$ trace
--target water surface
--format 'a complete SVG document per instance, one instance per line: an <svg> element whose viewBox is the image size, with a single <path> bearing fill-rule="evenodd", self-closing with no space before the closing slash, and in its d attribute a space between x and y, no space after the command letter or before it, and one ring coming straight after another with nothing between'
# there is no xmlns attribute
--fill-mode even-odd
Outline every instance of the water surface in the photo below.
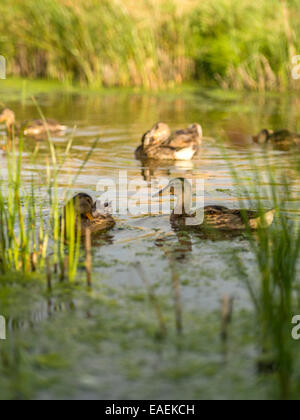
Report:
<svg viewBox="0 0 300 420"><path fill-rule="evenodd" d="M255 369L259 349L255 339L255 320L247 287L236 269L233 256L240 254L254 282L258 278L257 269L247 241L243 236L225 237L221 240L205 239L191 233L179 234L173 232L167 216L142 216L118 215L116 226L93 251L93 291L88 293L83 286L59 286L51 296L44 295L44 286L31 280L13 288L10 282L2 284L0 295L2 302L1 310L10 320L7 343L1 345L9 355L8 363L2 358L2 374L0 380L0 397L19 398L200 398L272 398L275 394L272 377L260 378ZM143 94L123 92L91 93L72 93L53 91L35 95L44 114L69 126L66 135L54 139L59 154L63 152L68 136L74 135L74 147L65 164L59 181L61 187L66 187L81 165L96 138L100 139L91 157L76 182L74 192L87 191L97 198L96 186L101 176L118 180L120 170L126 170L129 178L154 183L161 177L177 177L200 178L205 180L205 204L219 204L231 207L239 207L239 187L232 179L224 151L242 179L251 181L257 176L248 160L255 155L255 166L267 185L265 150L251 142L251 136L264 127L300 129L297 114L300 98L294 94L287 96L226 93L197 89L193 91L158 94ZM201 156L192 162L145 164L135 159L134 153L143 133L158 121L166 121L174 130L198 121L202 125L205 137ZM293 198L287 205L287 217L299 219L299 175L292 164L293 152L269 149L268 161L289 177L293 190ZM235 297L235 313L230 344L225 349L220 342L220 302L225 293ZM16 111L18 120L38 118L38 111L30 99L22 98L23 94L2 88L1 101ZM38 166L31 163L31 155L37 144L29 139L25 145L24 177L39 177L49 155L48 142L39 143ZM168 333L166 340L157 339L158 321L145 285L134 266L135 262L140 262L154 291L166 321ZM172 279L178 275L180 286L180 301L183 317L183 333L179 337L176 333ZM271 204L263 189L260 197L268 208ZM4 169L4 156L0 157L1 165Z"/></svg>

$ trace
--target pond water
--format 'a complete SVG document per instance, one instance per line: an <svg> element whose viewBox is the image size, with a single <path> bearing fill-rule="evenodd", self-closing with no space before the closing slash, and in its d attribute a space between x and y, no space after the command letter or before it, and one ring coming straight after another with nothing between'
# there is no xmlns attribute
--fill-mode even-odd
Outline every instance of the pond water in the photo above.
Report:
<svg viewBox="0 0 300 420"><path fill-rule="evenodd" d="M234 255L240 254L254 282L258 277L257 268L247 240L243 236L205 239L191 233L177 234L171 228L168 216L132 216L117 215L117 225L93 251L93 289L90 293L81 285L59 285L50 296L44 291L44 285L32 278L22 280L4 279L0 290L0 311L8 320L8 340L0 343L1 357L0 398L130 398L137 399L272 398L277 394L273 376L262 377L255 371L259 348L255 336L255 320L252 302L246 285L235 266ZM255 155L255 165L263 177L266 169L265 152L251 141L251 135L266 127L300 130L298 115L300 96L223 93L199 89L178 92L154 94L111 91L105 93L52 91L34 95L46 117L57 119L69 127L66 136L54 138L58 151L65 147L66 138L74 132L74 144L59 181L61 187L66 187L69 177L76 174L96 138L100 139L90 159L77 179L73 192L86 191L97 197L96 186L101 176L118 180L120 170L126 170L129 178L154 183L160 178L184 177L205 180L205 204L219 204L231 207L239 207L239 186L232 180L231 171L218 142L224 146L229 159L242 179L251 181L256 175L248 159ZM135 159L134 153L143 133L158 121L166 121L174 130L198 121L202 125L205 137L201 155L191 162L145 164ZM299 175L292 164L293 152L269 149L268 161L289 177L293 190L292 198L286 207L287 217L298 219L300 198ZM35 105L17 90L3 89L0 100L16 111L17 119L24 120L39 117ZM230 341L225 345L220 342L220 320L221 300L224 295L234 296L234 316L230 331ZM24 151L24 175L38 177L49 153L46 142L39 145L39 167L31 165L30 155L36 144L28 139ZM155 306L149 295L148 286L153 287L156 299L166 323L167 337L161 340L157 334L159 327ZM182 312L182 334L176 333L176 308L179 304ZM140 262L147 277L146 285L135 267L135 262ZM179 295L174 298L174 280L179 282ZM261 198L268 209L271 204L263 192ZM4 166L4 158L0 156L0 165Z"/></svg>

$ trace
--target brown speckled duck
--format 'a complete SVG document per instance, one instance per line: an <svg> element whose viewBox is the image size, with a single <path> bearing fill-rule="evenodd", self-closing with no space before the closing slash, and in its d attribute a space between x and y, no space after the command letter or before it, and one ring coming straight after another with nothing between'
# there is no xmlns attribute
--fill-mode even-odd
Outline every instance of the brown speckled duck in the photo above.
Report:
<svg viewBox="0 0 300 420"><path fill-rule="evenodd" d="M56 121L52 119L47 119L45 120L39 119L31 121L27 121L21 124L17 123L15 118L15 114L11 109L6 108L1 112L0 117L0 123L5 123L7 132L9 136L18 135L22 134L27 137L31 137L36 138L40 137L47 136L48 133L53 134L65 131L67 128Z"/></svg>
<svg viewBox="0 0 300 420"><path fill-rule="evenodd" d="M258 143L259 144L271 144L281 146L294 146L292 145L300 146L300 135L295 133L293 133L288 130L283 130L275 131L264 129L258 135L253 137L254 142Z"/></svg>
<svg viewBox="0 0 300 420"><path fill-rule="evenodd" d="M154 125L152 129L145 133L142 139L142 144L137 148L136 153L137 159L173 160L191 160L197 152L202 142L203 133L200 124L194 124L185 129L179 130L172 133L168 125L161 122Z"/></svg>
<svg viewBox="0 0 300 420"><path fill-rule="evenodd" d="M171 215L171 223L173 227L180 227L205 228L223 231L245 231L248 227L252 230L256 230L260 228L267 228L273 223L274 217L274 210L267 211L263 214L256 211L232 209L222 206L208 206L204 207L204 220L197 221L197 213L191 212L192 198L192 188L190 182L183 178L177 178L170 181L167 187L158 192L155 196L162 196L164 192L168 191L177 198L176 206Z"/></svg>
<svg viewBox="0 0 300 420"><path fill-rule="evenodd" d="M88 229L93 234L101 232L106 231L114 227L115 222L112 216L107 212L104 214L100 214L96 208L96 203L94 203L92 197L84 193L80 193L75 196L68 202L64 208L63 213L63 217L65 222L65 230L68 223L66 222L68 217L70 218L72 213L72 208L75 216L75 220L76 228L80 222L80 230L81 236L85 236Z"/></svg>

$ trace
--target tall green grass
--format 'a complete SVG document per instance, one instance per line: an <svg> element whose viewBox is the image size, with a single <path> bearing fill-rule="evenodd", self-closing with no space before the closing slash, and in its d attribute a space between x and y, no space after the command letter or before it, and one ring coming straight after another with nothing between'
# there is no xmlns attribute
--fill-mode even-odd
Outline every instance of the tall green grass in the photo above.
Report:
<svg viewBox="0 0 300 420"><path fill-rule="evenodd" d="M253 302L257 319L256 323L259 341L257 368L260 373L264 374L268 372L276 375L278 380L277 396L283 399L289 399L297 396L299 385L296 369L297 351L297 344L292 339L291 335L292 325L292 317L299 312L298 299L299 287L298 283L300 268L300 222L295 213L289 217L291 203L295 202L295 194L292 179L287 179L281 170L272 166L266 152L264 174L259 170L254 157L250 161L251 168L255 178L251 180L242 178L241 174L237 174L229 160L234 180L241 190L241 206L246 207L256 207L262 211L267 207L273 207L276 211L276 217L272 226L268 229L259 229L256 233L248 231L247 235L256 265L258 274L258 278L246 268L243 259L243 253L235 256L235 260L241 279L244 279ZM299 156L295 155L294 161L295 173L299 175Z"/></svg>
<svg viewBox="0 0 300 420"><path fill-rule="evenodd" d="M14 272L28 273L38 272L47 274L49 287L51 287L51 277L55 277L62 281L67 276L72 282L76 275L79 261L81 240L80 229L76 229L76 217L72 203L68 207L68 211L63 218L62 204L71 198L70 193L77 177L94 149L91 149L75 177L69 177L69 187L62 192L59 185L60 173L71 149L72 143L72 137L68 142L65 152L59 156L50 135L48 139L49 147L49 158L45 160L44 170L39 170L39 177L34 176L26 180L23 159L23 139L15 140L7 140L6 151L2 161L4 165L0 179L0 273L7 274ZM37 155L33 152L31 165L35 167Z"/></svg>
<svg viewBox="0 0 300 420"><path fill-rule="evenodd" d="M256 5L250 0L187 1L188 7L182 7L181 3L174 0L142 0L138 3L127 0L31 0L2 0L0 6L0 53L6 57L9 75L36 78L48 78L71 83L75 81L92 86L135 86L149 88L160 88L194 80L198 80L220 85L225 88L265 90L284 89L298 86L291 78L291 56L298 51L300 4L295 0L263 0Z"/></svg>
<svg viewBox="0 0 300 420"><path fill-rule="evenodd" d="M168 36L166 31L166 41L162 38L158 39L154 28L139 22L131 16L121 0L89 0L85 1L43 0L39 1L29 0L25 3L19 0L3 1L0 6L1 21L0 26L1 39L0 46L3 55L7 56L8 66L10 73L27 77L45 77L70 82L75 80L94 86L133 86L158 87L166 83L175 81L179 77L189 78L189 65L185 63L188 59L183 56L179 59L169 52ZM172 41L177 44L182 29L180 25L173 34L176 38ZM163 42L167 45L158 45ZM168 26L164 30L169 31Z"/></svg>

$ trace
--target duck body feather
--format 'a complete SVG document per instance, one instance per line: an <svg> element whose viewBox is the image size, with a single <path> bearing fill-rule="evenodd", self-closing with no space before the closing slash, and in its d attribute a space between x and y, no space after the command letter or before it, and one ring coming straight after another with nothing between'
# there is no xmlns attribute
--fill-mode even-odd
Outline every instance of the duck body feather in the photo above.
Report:
<svg viewBox="0 0 300 420"><path fill-rule="evenodd" d="M272 144L280 146L300 146L300 134L294 133L288 130L279 130L277 131L267 130L266 129L261 131L258 135L253 137L254 142L261 144Z"/></svg>
<svg viewBox="0 0 300 420"><path fill-rule="evenodd" d="M39 119L31 121L26 121L21 124L16 122L15 115L13 111L7 108L2 111L0 115L0 123L5 123L7 132L10 137L18 136L23 135L26 137L39 138L47 137L48 133L52 134L62 132L66 130L66 127L62 125L54 119L44 119L46 120Z"/></svg>
<svg viewBox="0 0 300 420"><path fill-rule="evenodd" d="M271 142L277 144L296 145L300 146L300 135L295 133L293 133L287 130L283 130L281 131L277 131L270 135L269 140Z"/></svg>
<svg viewBox="0 0 300 420"><path fill-rule="evenodd" d="M84 237L86 236L87 229L88 230L93 234L99 233L101 232L105 232L111 229L115 226L115 221L111 215L103 215L97 214L93 216L94 218L93 220L87 219L89 218L82 217L80 222L81 224L80 228L81 236Z"/></svg>
<svg viewBox="0 0 300 420"><path fill-rule="evenodd" d="M143 160L147 159L162 160L191 160L199 149L202 142L202 130L199 124L192 125L186 129L176 131L171 133L170 129L166 123L157 123L152 129L145 133L142 139L142 144L136 149L136 158Z"/></svg>
<svg viewBox="0 0 300 420"><path fill-rule="evenodd" d="M39 120L28 121L23 124L20 129L20 132L24 134L24 136L32 137L46 135L49 133L51 134L58 133L63 131L67 128L66 127L60 124L60 123L53 119L48 119L44 120L38 119Z"/></svg>
<svg viewBox="0 0 300 420"><path fill-rule="evenodd" d="M204 209L204 220L202 225L191 226L191 228L204 228L225 231L243 231L249 228L252 230L256 230L260 228L267 228L272 224L274 217L274 210L268 211L262 214L260 212L249 210L230 209L223 206L206 206ZM173 212L171 216L171 222L174 227L184 227L188 226L187 221L188 218L195 218L197 214L186 214L178 215Z"/></svg>
<svg viewBox="0 0 300 420"><path fill-rule="evenodd" d="M274 210L263 212L259 212L251 210L237 209L230 209L224 206L207 206L203 208L203 213L198 211L194 212L191 210L193 194L192 193L192 187L189 181L183 178L177 178L171 180L167 186L154 195L154 197L161 197L167 192L176 197L176 206L171 214L170 219L173 228L188 228L202 230L206 228L211 230L228 231L242 231L250 229L255 230L268 227L273 223L274 217Z"/></svg>

